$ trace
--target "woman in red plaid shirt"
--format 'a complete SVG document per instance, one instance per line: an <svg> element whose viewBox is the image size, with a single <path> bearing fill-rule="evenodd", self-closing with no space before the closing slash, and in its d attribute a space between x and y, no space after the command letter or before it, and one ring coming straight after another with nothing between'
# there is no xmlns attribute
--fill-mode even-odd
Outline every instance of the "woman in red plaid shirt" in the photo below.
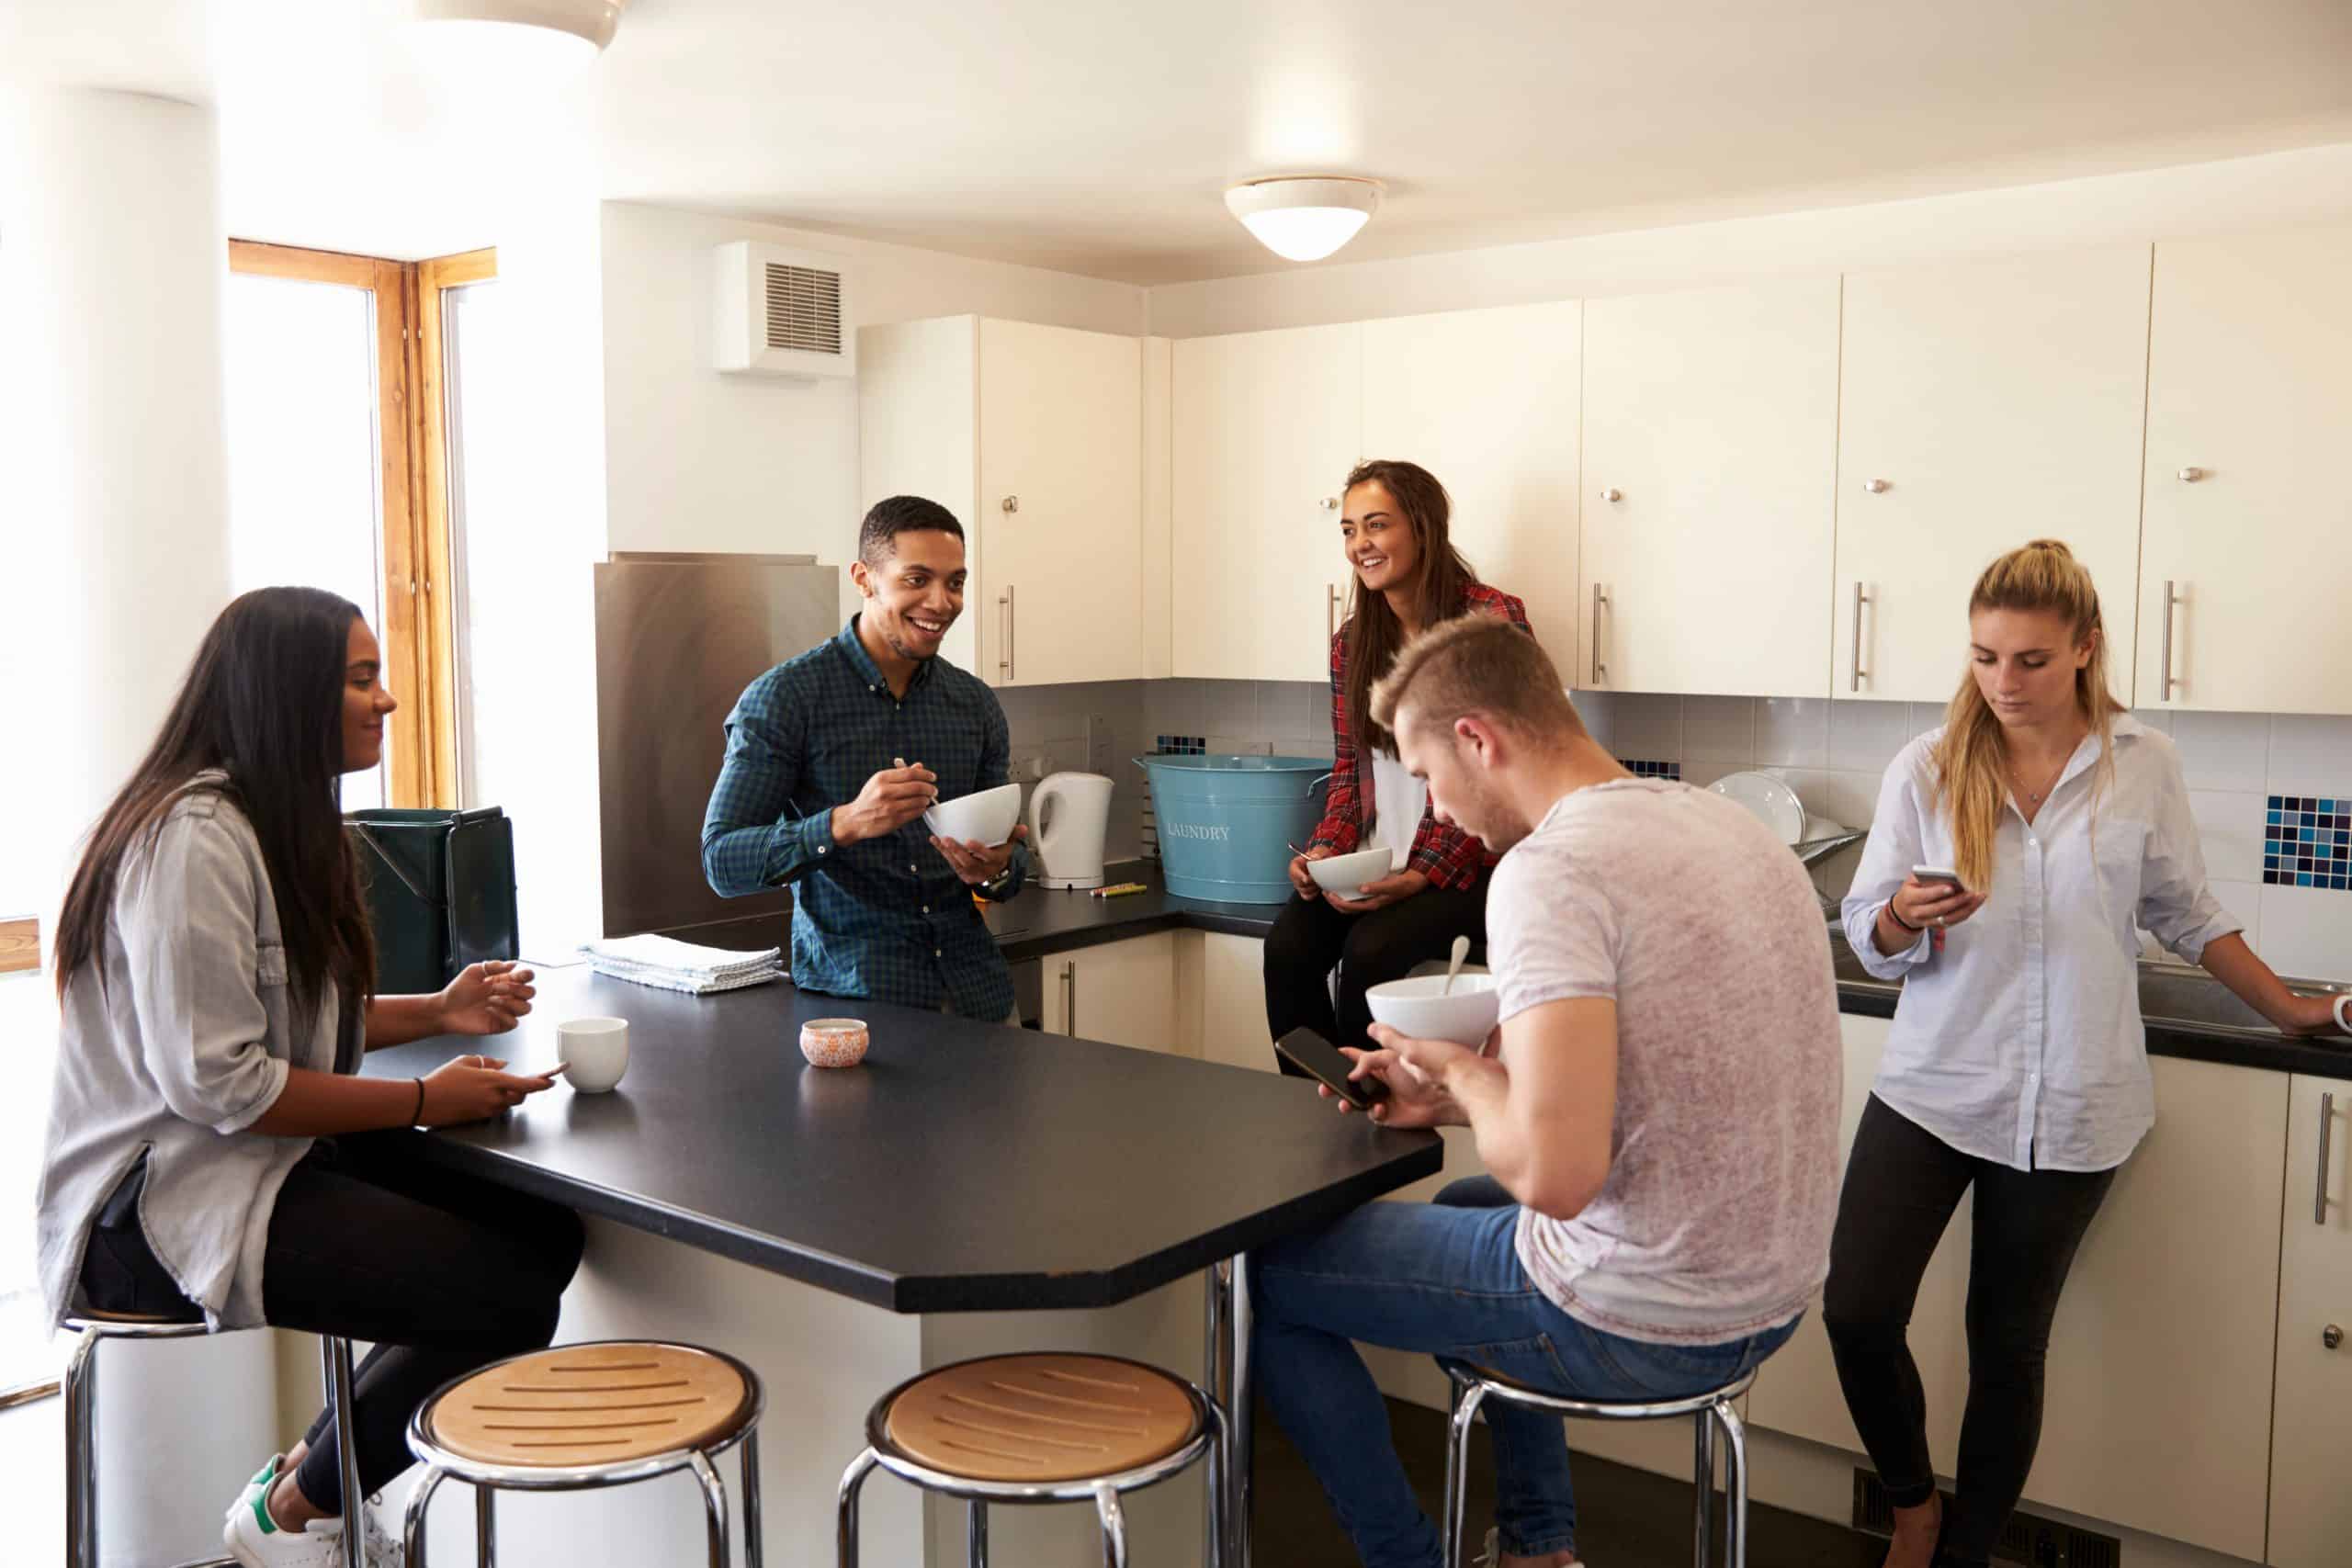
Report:
<svg viewBox="0 0 2352 1568"><path fill-rule="evenodd" d="M1364 1045L1370 1021L1363 995L1370 986L1402 977L1419 962L1445 959L1456 934L1483 942L1486 878L1494 863L1476 839L1432 818L1423 785L1396 761L1394 739L1369 716L1369 694L1405 642L1429 626L1464 614L1492 615L1529 627L1522 602L1480 582L1449 537L1450 499L1440 480L1409 461L1370 460L1348 475L1341 523L1343 547L1353 573L1349 615L1330 643L1334 761L1325 817L1288 871L1300 897L1286 907L1265 944L1264 971L1269 1025L1274 1039L1306 1025L1340 1045ZM1394 870L1346 898L1318 890L1306 870L1306 861L1384 845L1391 849ZM1336 1006L1327 980L1335 965L1339 970Z"/></svg>

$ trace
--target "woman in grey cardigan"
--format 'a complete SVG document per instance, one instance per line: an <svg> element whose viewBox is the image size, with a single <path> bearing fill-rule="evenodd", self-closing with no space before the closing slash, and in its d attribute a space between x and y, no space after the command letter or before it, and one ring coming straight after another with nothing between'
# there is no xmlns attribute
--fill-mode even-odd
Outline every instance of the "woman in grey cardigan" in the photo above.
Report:
<svg viewBox="0 0 2352 1568"><path fill-rule="evenodd" d="M54 958L62 1023L38 1210L40 1272L52 1322L76 1309L197 1317L220 1329L269 1324L373 1342L357 1377L354 1416L359 1476L371 1494L409 1464L401 1431L421 1399L447 1379L549 1342L582 1242L578 1218L566 1209L415 1166L377 1131L494 1116L551 1083L485 1056L460 1056L421 1080L356 1077L363 1051L435 1035L502 1033L531 1007L531 973L508 964L474 964L435 996L377 996L363 896L339 818L339 775L377 766L393 699L383 687L377 642L354 604L317 589L271 588L243 595L212 626L155 743L95 828L61 910ZM322 1568L336 1559L345 1511L331 1418L322 1412L302 1444L266 1463L226 1514L224 1544L246 1568Z"/></svg>

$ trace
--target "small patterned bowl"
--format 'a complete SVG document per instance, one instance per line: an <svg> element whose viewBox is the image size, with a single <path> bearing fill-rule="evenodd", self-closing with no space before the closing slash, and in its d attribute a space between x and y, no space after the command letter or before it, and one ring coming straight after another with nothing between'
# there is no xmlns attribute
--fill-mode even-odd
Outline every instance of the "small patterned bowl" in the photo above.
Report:
<svg viewBox="0 0 2352 1568"><path fill-rule="evenodd" d="M827 1068L847 1067L858 1065L865 1055L869 1039L866 1022L855 1019L837 1018L810 1021L803 1025L799 1036L800 1051L811 1066Z"/></svg>

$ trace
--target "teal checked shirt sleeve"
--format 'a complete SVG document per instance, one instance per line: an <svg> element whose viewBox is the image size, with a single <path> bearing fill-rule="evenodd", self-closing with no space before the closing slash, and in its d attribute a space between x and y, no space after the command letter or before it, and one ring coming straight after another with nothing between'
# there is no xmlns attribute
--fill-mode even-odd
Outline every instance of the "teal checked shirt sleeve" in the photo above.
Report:
<svg viewBox="0 0 2352 1568"><path fill-rule="evenodd" d="M966 886L933 847L921 818L878 839L836 845L829 829L831 810L854 800L872 775L903 760L933 770L944 800L1007 783L1010 737L1001 705L984 682L940 659L921 665L903 699L894 694L859 640L854 617L835 638L764 673L745 690L726 720L726 756L706 814L701 853L707 882L721 896L743 896L788 886L794 892L791 953L793 981L802 989L936 1010L944 998L963 1016L1001 1021L1014 1006L1010 973ZM1025 879L1026 850L1016 844L1007 878L990 892L1009 897Z"/></svg>

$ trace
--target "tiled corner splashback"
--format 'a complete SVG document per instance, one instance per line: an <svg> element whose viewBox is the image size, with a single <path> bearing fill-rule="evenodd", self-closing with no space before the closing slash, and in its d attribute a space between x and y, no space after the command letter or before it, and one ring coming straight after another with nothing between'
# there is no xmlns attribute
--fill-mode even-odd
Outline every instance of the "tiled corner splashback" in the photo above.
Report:
<svg viewBox="0 0 2352 1568"><path fill-rule="evenodd" d="M2141 712L2142 721L2171 735L2180 753L2215 895L2247 928L2248 940L2281 974L2352 980L2352 716ZM1594 735L1637 771L1705 785L1732 772L1757 767L1786 778L1813 816L1859 829L1871 822L1883 770L1905 742L1941 722L1941 705L1583 693L1576 700ZM1117 783L1109 852L1114 858L1139 853L1147 790L1130 758L1148 753L1159 735L1181 738L1213 753L1250 751L1329 757L1330 694L1327 683L1166 680L1011 690L1001 694L1016 758L1039 757L1049 771L1073 767L1109 773ZM1819 871L1824 891L1841 893L1859 852L1848 851ZM2282 819L2296 811L2293 872L2284 875ZM2327 886L2302 845L2329 849Z"/></svg>

